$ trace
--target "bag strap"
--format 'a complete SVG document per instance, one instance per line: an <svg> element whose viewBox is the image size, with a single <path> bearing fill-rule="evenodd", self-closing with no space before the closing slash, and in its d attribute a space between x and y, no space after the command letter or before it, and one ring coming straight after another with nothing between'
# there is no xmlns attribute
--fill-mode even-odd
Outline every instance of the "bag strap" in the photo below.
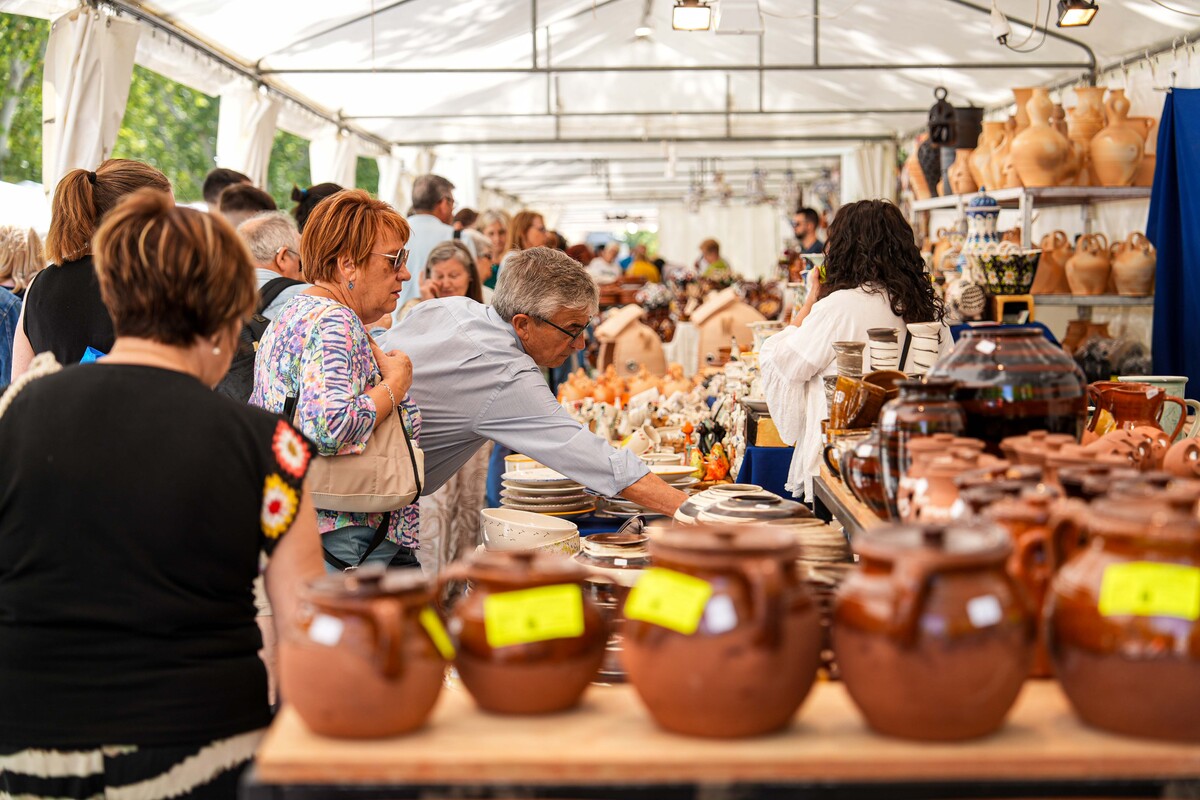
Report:
<svg viewBox="0 0 1200 800"><path fill-rule="evenodd" d="M259 294L260 299L255 312L261 315L266 308L284 291L292 286L304 284L303 281L288 278L285 276L280 276L269 281L260 289Z"/></svg>
<svg viewBox="0 0 1200 800"><path fill-rule="evenodd" d="M905 369L911 341L911 335L905 326L904 341L902 347L898 364L898 368L902 373Z"/></svg>
<svg viewBox="0 0 1200 800"><path fill-rule="evenodd" d="M38 378L61 371L62 367L49 350L35 356L31 361L26 371L6 388L0 396L0 417L2 417L9 407L15 400L20 391L30 383Z"/></svg>
<svg viewBox="0 0 1200 800"><path fill-rule="evenodd" d="M401 416L399 421L401 429L404 434L406 445L413 471L414 478L416 485L416 496L420 498L423 488L423 476L422 471L418 465L416 460L415 449L407 428L403 423L403 416ZM402 414L401 409L397 406L394 412L398 415Z"/></svg>
<svg viewBox="0 0 1200 800"><path fill-rule="evenodd" d="M385 512L384 516L376 530L371 542L357 564L352 565L329 552L327 548L322 548L325 562L339 571L344 571L361 567L369 556L380 546L385 538L390 524L392 512Z"/></svg>

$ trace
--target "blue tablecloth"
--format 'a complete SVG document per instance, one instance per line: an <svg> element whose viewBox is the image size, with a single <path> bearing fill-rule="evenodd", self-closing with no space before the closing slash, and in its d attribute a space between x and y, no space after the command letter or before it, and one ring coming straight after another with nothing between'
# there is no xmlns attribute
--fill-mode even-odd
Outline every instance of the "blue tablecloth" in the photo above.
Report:
<svg viewBox="0 0 1200 800"><path fill-rule="evenodd" d="M792 447L770 447L748 446L737 478L737 482L757 485L770 492L789 499L792 495L785 488L793 452Z"/></svg>

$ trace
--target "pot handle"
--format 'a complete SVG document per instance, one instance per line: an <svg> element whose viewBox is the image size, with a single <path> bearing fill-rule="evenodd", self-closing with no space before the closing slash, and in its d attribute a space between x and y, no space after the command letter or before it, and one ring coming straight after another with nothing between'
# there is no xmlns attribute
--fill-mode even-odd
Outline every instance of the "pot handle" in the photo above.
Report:
<svg viewBox="0 0 1200 800"><path fill-rule="evenodd" d="M1047 549L1047 561L1052 573L1057 572L1070 558L1075 552L1081 549L1086 541L1087 532L1082 520L1082 512L1088 507L1081 501L1068 501L1051 514L1048 526Z"/></svg>
<svg viewBox="0 0 1200 800"><path fill-rule="evenodd" d="M823 447L822 458L832 474L839 479L842 478L840 466L840 455L836 458L831 456L831 452L836 453L838 448L833 444L828 444Z"/></svg>
<svg viewBox="0 0 1200 800"><path fill-rule="evenodd" d="M1042 591L1055 570L1052 548L1048 547L1047 530L1040 528L1029 530L1016 541L1014 549L1008 563L1009 571L1021 586L1035 586L1042 587ZM1040 554L1045 565L1039 568L1036 562ZM1028 599L1033 602L1036 597Z"/></svg>
<svg viewBox="0 0 1200 800"><path fill-rule="evenodd" d="M375 659L384 678L388 680L395 680L402 675L404 668L404 657L403 650L405 627L404 610L401 604L391 600L381 598L372 602L370 606L370 619L375 632Z"/></svg>
<svg viewBox="0 0 1200 800"><path fill-rule="evenodd" d="M772 649L778 648L782 639L782 617L780 609L784 587L783 582L782 566L778 561L764 559L759 562L761 570L756 573L747 573L751 584L752 602L752 619L758 630L757 640L765 646Z"/></svg>
<svg viewBox="0 0 1200 800"><path fill-rule="evenodd" d="M897 593L892 622L892 629L903 646L909 646L916 641L921 608L927 594L930 579L936 571L935 565L929 559L915 555L898 561L893 570L892 577Z"/></svg>
<svg viewBox="0 0 1200 800"><path fill-rule="evenodd" d="M1185 399L1184 402L1187 408L1191 408L1195 413L1195 419L1185 435L1185 438L1195 438L1200 435L1200 401L1192 399Z"/></svg>
<svg viewBox="0 0 1200 800"><path fill-rule="evenodd" d="M1168 395L1164 398L1166 402L1172 402L1180 405L1181 409L1180 417L1173 432L1169 434L1171 441L1175 441L1178 437L1187 421L1188 410L1191 406L1182 399L1172 395ZM1200 419L1192 425L1200 424ZM1190 401L1194 403L1197 401Z"/></svg>

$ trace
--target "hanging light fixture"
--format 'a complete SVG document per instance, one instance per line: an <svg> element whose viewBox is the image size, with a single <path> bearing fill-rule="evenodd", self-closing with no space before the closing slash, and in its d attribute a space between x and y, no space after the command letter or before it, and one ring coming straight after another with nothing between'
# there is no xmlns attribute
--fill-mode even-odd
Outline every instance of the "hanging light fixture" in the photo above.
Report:
<svg viewBox="0 0 1200 800"><path fill-rule="evenodd" d="M1093 0L1058 0L1058 14L1057 27L1073 27L1086 26L1090 24L1098 11L1098 4Z"/></svg>
<svg viewBox="0 0 1200 800"><path fill-rule="evenodd" d="M712 8L703 0L677 0L672 13L672 26L674 30L691 31L701 31L710 29L712 20Z"/></svg>

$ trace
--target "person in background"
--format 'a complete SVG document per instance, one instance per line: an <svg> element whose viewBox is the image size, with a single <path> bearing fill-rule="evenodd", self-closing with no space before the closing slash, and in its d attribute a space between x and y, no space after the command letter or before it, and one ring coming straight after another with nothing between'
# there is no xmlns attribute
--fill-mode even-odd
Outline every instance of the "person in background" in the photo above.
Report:
<svg viewBox="0 0 1200 800"><path fill-rule="evenodd" d="M468 297L476 302L482 302L482 287L469 250L461 241L449 240L435 246L428 257L425 268L422 272L421 297L407 304L393 315L401 322L419 302L446 297Z"/></svg>
<svg viewBox="0 0 1200 800"><path fill-rule="evenodd" d="M12 268L12 290L14 295L23 301L27 289L36 275L47 266L42 240L33 229L9 228L7 235L0 232L0 250L4 251L3 259L10 260Z"/></svg>
<svg viewBox="0 0 1200 800"><path fill-rule="evenodd" d="M716 281L728 281L732 276L731 269L727 262L720 256L720 246L718 241L710 238L703 241L700 245L701 254L696 263L696 269L700 277Z"/></svg>
<svg viewBox="0 0 1200 800"><path fill-rule="evenodd" d="M454 210L453 184L442 176L427 174L416 177L412 191L412 212L407 219L411 232L407 245L410 262L419 268L425 264L432 249L442 242L456 238L455 230L452 225ZM406 284L399 300L397 308L401 308L420 297L420 280L414 280ZM394 329L396 322L390 326Z"/></svg>
<svg viewBox="0 0 1200 800"><path fill-rule="evenodd" d="M494 289L499 269L499 262L506 249L508 231L511 224L511 220L508 214L501 210L492 209L484 211L476 221L475 228L487 238L491 244L492 262L488 271L483 272L483 287L490 292Z"/></svg>
<svg viewBox="0 0 1200 800"><path fill-rule="evenodd" d="M20 316L21 302L8 288L0 287L0 387L5 387L10 383L13 342Z"/></svg>
<svg viewBox="0 0 1200 800"><path fill-rule="evenodd" d="M57 369L49 357L39 358L0 417L0 659L0 796L27 798L235 798L240 777L272 720L252 590L262 552L268 556L265 579L280 635L298 635L299 587L322 572L315 514L304 484L312 448L288 422L211 391L229 366L239 332L255 301L253 266L231 227L221 217L174 205L168 193L146 189L122 200L106 217L93 239L96 273L117 337L109 355L98 364Z"/></svg>
<svg viewBox="0 0 1200 800"><path fill-rule="evenodd" d="M302 234L308 218L319 203L325 199L343 190L340 185L333 183L322 183L304 189L294 186L291 195L292 201L298 204L292 209L292 214L296 221L298 231Z"/></svg>
<svg viewBox="0 0 1200 800"><path fill-rule="evenodd" d="M453 216L452 225L456 233L461 234L462 231L472 228L479 218L479 214L475 210L468 208L462 208Z"/></svg>
<svg viewBox="0 0 1200 800"><path fill-rule="evenodd" d="M51 352L60 364L78 364L90 348L104 355L112 348L115 337L109 312L102 300L91 255L93 235L104 217L123 197L141 188L151 188L170 194L171 184L160 171L144 163L123 159L108 159L94 171L79 169L70 171L57 185L52 203L50 228L45 243L45 256L52 266L41 271L27 288L13 344L12 381L20 378L37 352Z"/></svg>
<svg viewBox="0 0 1200 800"><path fill-rule="evenodd" d="M842 206L830 228L823 280L817 269L809 270L809 291L804 305L796 312L790 326L764 342L759 359L766 401L784 442L796 444L786 485L795 495L811 500L813 476L821 463L822 441L820 421L828 416L822 377L837 374L833 342L868 340L868 328L899 328L903 342L906 323L941 321L945 313L941 302L935 295L912 231L897 207L887 201L870 200ZM952 343L948 327L941 338L942 352L948 352Z"/></svg>
<svg viewBox="0 0 1200 800"><path fill-rule="evenodd" d="M528 210L522 210L514 216L508 230L508 235L503 252L503 256L512 251L520 251L531 248L545 246L547 242L547 231L543 217L540 213Z"/></svg>
<svg viewBox="0 0 1200 800"><path fill-rule="evenodd" d="M209 172L204 181L202 191L204 200L210 211L216 209L221 192L229 186L241 183L252 184L251 179L242 173L231 169L223 168L215 168Z"/></svg>
<svg viewBox="0 0 1200 800"><path fill-rule="evenodd" d="M807 207L800 207L793 217L793 231L800 246L800 254L819 254L824 252L825 244L817 237L820 225L820 216L814 209Z"/></svg>
<svg viewBox="0 0 1200 800"><path fill-rule="evenodd" d="M586 267L587 271L599 285L614 283L620 280L622 272L616 261L621 246L615 241L610 241L604 247Z"/></svg>
<svg viewBox="0 0 1200 800"><path fill-rule="evenodd" d="M595 254L587 244L582 243L570 246L566 252L571 258L585 266L591 263L595 256Z"/></svg>
<svg viewBox="0 0 1200 800"><path fill-rule="evenodd" d="M219 197L217 208L220 214L226 218L235 229L243 222L253 216L264 211L276 210L277 206L273 198L266 192L248 183L239 183L226 188Z"/></svg>
<svg viewBox="0 0 1200 800"><path fill-rule="evenodd" d="M638 260L647 260L647 247L643 244L635 244L628 255L620 259L618 263L623 271L627 271L632 264Z"/></svg>
<svg viewBox="0 0 1200 800"><path fill-rule="evenodd" d="M559 232L551 230L547 232L547 237L546 246L564 252L567 250L568 244L566 238Z"/></svg>
<svg viewBox="0 0 1200 800"><path fill-rule="evenodd" d="M411 277L406 267L408 224L392 207L360 190L345 190L320 202L310 216L300 241L305 275L313 285L283 307L259 343L254 372L254 388L249 402L274 413L282 413L289 397L296 397L294 418L301 432L316 445L319 455L347 457L362 453L378 423L397 412L414 443L420 436L420 413L407 395L413 370L409 359L396 349L386 353L375 345L364 326L395 309L402 285ZM367 563L416 567L414 552L419 542L419 517L417 504L383 513L348 512L337 509L316 510L328 571L333 572Z"/></svg>
<svg viewBox="0 0 1200 800"><path fill-rule="evenodd" d="M273 320L281 309L293 297L309 288L302 275L300 256L300 237L292 217L281 211L267 211L250 218L237 228L237 232L247 247L254 263L257 288L261 292L280 277L297 283L284 287L262 311L264 317Z"/></svg>
<svg viewBox="0 0 1200 800"><path fill-rule="evenodd" d="M629 277L640 278L653 283L659 283L662 279L660 269L648 259L646 247L640 244L634 247L635 260L629 265L624 274Z"/></svg>
<svg viewBox="0 0 1200 800"><path fill-rule="evenodd" d="M490 303L492 290L485 285L484 280L490 276L495 260L491 242L484 234L474 229L465 229L462 234L461 240L473 254L474 264L480 285L482 303Z"/></svg>

